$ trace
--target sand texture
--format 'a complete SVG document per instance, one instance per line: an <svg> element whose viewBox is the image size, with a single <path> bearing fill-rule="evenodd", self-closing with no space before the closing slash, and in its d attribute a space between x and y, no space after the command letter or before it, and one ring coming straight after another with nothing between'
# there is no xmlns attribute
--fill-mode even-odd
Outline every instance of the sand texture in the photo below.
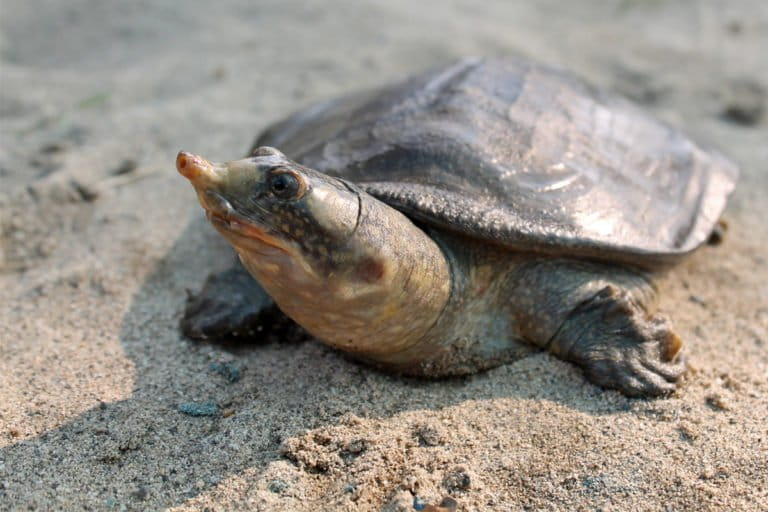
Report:
<svg viewBox="0 0 768 512"><path fill-rule="evenodd" d="M461 510L768 510L768 112L768 4L763 0L493 1L204 1L0 0L0 510L414 510L414 496L432 505L451 495ZM571 69L591 82L629 96L703 144L718 147L741 166L742 178L725 214L730 227L723 245L703 248L664 279L662 303L686 343L692 369L679 391L665 400L633 400L588 384L576 368L544 353L468 378L433 381L399 378L368 368L314 341L227 346L189 342L176 329L189 290L198 290L209 271L229 263L229 250L206 223L189 184L176 173L172 162L181 148L221 161L241 157L261 127L314 100L385 82L466 55L505 55L513 53ZM216 416L190 416L189 412L210 401Z"/></svg>

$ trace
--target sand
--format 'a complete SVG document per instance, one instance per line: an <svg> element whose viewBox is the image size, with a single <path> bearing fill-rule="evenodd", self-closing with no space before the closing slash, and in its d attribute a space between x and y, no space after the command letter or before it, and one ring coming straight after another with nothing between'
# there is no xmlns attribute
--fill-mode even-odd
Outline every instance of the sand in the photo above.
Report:
<svg viewBox="0 0 768 512"><path fill-rule="evenodd" d="M1 1L0 17L0 510L414 510L414 497L434 505L450 494L464 510L768 510L768 200L768 119L765 90L768 85L768 9L763 1L408 2L404 0L300 2ZM730 227L723 245L703 248L664 279L662 304L686 342L692 370L678 392L663 400L633 400L588 384L575 367L542 353L476 376L438 381L399 378L375 371L313 341L237 346L193 343L181 337L176 327L189 289L198 290L208 272L228 263L229 251L205 223L190 186L174 171L173 158L182 147L220 161L241 156L262 126L313 100L385 82L466 55L500 55L517 53L572 70L594 83L632 97L659 117L728 154L742 167L742 178L725 215ZM179 406L207 402L218 408L217 416L189 416Z"/></svg>

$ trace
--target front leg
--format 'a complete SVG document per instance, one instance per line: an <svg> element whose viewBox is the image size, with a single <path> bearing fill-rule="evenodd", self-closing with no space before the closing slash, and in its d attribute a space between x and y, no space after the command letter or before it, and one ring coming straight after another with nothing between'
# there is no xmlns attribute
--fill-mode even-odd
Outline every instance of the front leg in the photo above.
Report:
<svg viewBox="0 0 768 512"><path fill-rule="evenodd" d="M235 260L230 268L218 273L210 274L199 294L190 294L180 323L180 327L184 335L193 339L240 339L248 341L293 340L306 337L303 330L279 310L272 299L259 284L245 269L239 261Z"/></svg>
<svg viewBox="0 0 768 512"><path fill-rule="evenodd" d="M656 312L656 290L647 274L610 265L550 260L527 265L520 269L515 282L516 299L524 305L515 313L524 338L564 359L578 364L590 381L604 387L617 389L629 396L656 396L672 392L687 367L681 353L682 341L673 331L669 319Z"/></svg>

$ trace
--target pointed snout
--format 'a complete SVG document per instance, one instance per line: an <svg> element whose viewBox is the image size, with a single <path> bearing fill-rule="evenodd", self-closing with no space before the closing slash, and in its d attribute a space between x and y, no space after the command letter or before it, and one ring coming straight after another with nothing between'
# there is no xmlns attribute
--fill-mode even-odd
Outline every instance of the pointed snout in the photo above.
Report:
<svg viewBox="0 0 768 512"><path fill-rule="evenodd" d="M217 180L218 175L217 166L201 156L184 151L180 151L177 156L176 165L178 172L191 181L194 186L203 186L207 184L211 184Z"/></svg>

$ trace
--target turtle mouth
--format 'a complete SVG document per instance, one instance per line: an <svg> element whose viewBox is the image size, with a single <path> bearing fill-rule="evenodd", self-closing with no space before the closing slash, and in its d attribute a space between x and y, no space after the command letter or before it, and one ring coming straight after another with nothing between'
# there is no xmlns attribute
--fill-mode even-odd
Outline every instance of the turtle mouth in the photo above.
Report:
<svg viewBox="0 0 768 512"><path fill-rule="evenodd" d="M287 253L285 246L275 237L271 235L264 229L256 225L249 219L237 213L227 199L217 192L208 190L204 194L203 202L208 220L223 234L244 241L255 241L261 246L279 250ZM251 244L247 244L247 249L254 250Z"/></svg>

